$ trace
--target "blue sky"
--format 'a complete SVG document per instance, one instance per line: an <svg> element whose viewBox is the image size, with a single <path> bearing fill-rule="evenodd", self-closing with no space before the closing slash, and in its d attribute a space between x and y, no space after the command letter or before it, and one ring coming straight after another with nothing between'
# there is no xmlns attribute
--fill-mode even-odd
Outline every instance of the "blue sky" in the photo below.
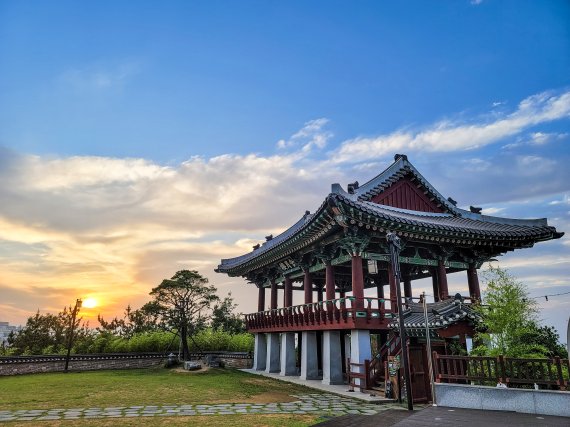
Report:
<svg viewBox="0 0 570 427"><path fill-rule="evenodd" d="M56 310L77 294L92 294L106 301L106 314L117 314L127 303L143 303L151 287L180 268L198 268L224 292L232 290L244 312L253 311L249 289L212 271L218 261L250 250L250 243L286 228L307 209L315 210L335 182L366 181L386 167L395 152L404 152L442 194L453 197L463 206L481 204L489 214L518 217L546 217L563 232L570 230L570 149L570 4L566 1L463 1L426 2L328 1L81 2L7 1L0 3L0 243L1 290L0 317L21 323L34 309ZM536 295L570 291L570 242L567 237L503 259ZM545 319L562 331L568 318L569 297L549 304Z"/></svg>

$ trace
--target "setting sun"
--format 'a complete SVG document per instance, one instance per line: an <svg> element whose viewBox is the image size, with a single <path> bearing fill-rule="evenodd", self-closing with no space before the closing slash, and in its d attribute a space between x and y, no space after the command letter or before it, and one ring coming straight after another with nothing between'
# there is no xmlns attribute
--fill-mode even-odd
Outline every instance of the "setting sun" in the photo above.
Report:
<svg viewBox="0 0 570 427"><path fill-rule="evenodd" d="M97 300L93 298L86 298L83 302L82 306L86 308L93 308L97 306Z"/></svg>

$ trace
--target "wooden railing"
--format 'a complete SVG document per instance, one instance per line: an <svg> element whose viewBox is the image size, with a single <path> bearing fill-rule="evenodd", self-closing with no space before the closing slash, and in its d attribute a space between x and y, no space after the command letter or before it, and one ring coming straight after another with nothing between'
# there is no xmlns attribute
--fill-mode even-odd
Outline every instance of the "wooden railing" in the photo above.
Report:
<svg viewBox="0 0 570 427"><path fill-rule="evenodd" d="M385 318L385 312L383 304L384 300L376 298L363 298L347 297L337 299L270 310L245 315L246 324L249 330L257 331L262 330L283 330L299 328L313 328L317 329L321 326L328 326L341 328L346 327L352 327L357 323L367 324L378 323Z"/></svg>
<svg viewBox="0 0 570 427"><path fill-rule="evenodd" d="M364 363L359 363L351 362L351 358L347 358L347 377L348 381L349 391L354 391L354 387L358 388L362 392L372 386L369 382L370 361L365 359ZM356 384L355 379L359 379L359 384Z"/></svg>
<svg viewBox="0 0 570 427"><path fill-rule="evenodd" d="M440 355L433 352L434 371L436 382L472 381L484 384L492 384L501 382L507 385L534 385L553 386L565 391L570 383L569 373L570 369L570 360L557 357L550 359L513 358L500 356L496 357L458 356Z"/></svg>

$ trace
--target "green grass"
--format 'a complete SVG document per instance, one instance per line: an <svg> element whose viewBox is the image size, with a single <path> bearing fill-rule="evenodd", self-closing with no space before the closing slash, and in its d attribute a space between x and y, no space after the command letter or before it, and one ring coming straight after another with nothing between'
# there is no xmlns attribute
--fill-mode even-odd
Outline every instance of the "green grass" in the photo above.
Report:
<svg viewBox="0 0 570 427"><path fill-rule="evenodd" d="M131 419L125 418L115 419L65 420L37 422L34 426L29 421L5 423L7 427L35 427L36 425L42 427L82 427L86 426L95 427L114 427L119 425L122 427L153 427L157 426L164 427L192 426L209 427L225 426L240 427L306 427L325 420L315 415L303 415L274 414L270 415L237 415L215 416L167 417L152 417Z"/></svg>
<svg viewBox="0 0 570 427"><path fill-rule="evenodd" d="M211 369L207 371L190 373L185 371L158 369L103 371L35 374L31 375L0 377L0 410L74 408L145 405L180 404L253 403L285 402L295 400L290 394L310 393L310 389L292 384L252 375L235 370Z"/></svg>

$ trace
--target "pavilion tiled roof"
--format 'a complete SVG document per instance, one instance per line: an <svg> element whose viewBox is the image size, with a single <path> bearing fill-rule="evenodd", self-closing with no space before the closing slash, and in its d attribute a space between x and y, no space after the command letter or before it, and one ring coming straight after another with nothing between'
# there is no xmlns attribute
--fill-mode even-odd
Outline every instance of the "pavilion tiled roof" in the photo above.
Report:
<svg viewBox="0 0 570 427"><path fill-rule="evenodd" d="M451 202L443 198L408 161L406 156L399 156L388 169L367 183L349 192L343 190L339 184L333 184L331 192L313 215L308 212L290 228L262 244L251 252L235 258L223 259L216 272L235 273L254 265L264 265L275 261L279 257L314 243L316 238L323 235L336 224L353 224L381 231L394 231L406 238L411 238L428 241L455 244L492 245L502 245L508 247L527 247L537 242L561 237L564 233L557 232L555 228L547 225L547 219L515 219L490 216L459 209ZM410 173L418 180L423 187L441 206L443 213L435 213L403 209L371 202L370 199L387 185Z"/></svg>
<svg viewBox="0 0 570 427"><path fill-rule="evenodd" d="M455 298L427 304L427 322L430 330L445 329L459 322L466 322L472 325L481 320L481 316L473 309L471 304L466 304L458 294ZM403 312L405 329L415 336L421 336L425 335L426 322L422 303L409 302L408 307ZM399 329L399 321L398 317L394 317L392 321L387 325L392 329Z"/></svg>

